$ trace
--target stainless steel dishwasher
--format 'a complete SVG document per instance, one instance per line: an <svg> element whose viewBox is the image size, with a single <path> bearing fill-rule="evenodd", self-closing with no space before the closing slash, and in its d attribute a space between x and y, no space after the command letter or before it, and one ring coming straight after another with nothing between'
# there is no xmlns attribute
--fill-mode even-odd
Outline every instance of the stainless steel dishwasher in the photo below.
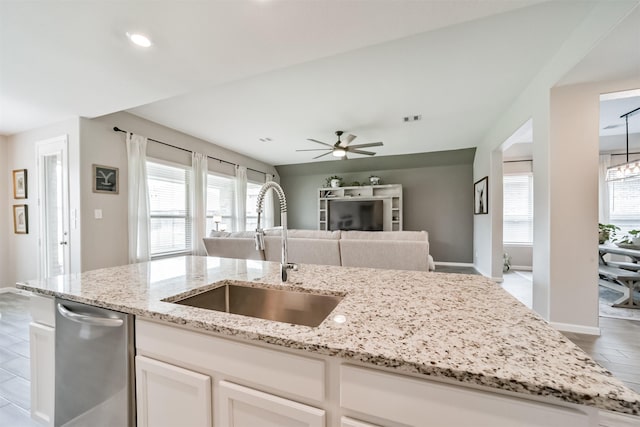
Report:
<svg viewBox="0 0 640 427"><path fill-rule="evenodd" d="M135 425L135 419L133 361L133 316L92 306L56 298L55 357L55 401L54 418L56 426L126 427Z"/></svg>

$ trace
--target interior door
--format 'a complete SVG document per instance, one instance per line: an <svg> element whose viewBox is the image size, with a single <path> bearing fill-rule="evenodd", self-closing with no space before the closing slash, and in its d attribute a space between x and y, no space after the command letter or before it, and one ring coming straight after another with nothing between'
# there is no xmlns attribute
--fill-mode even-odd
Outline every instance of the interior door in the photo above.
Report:
<svg viewBox="0 0 640 427"><path fill-rule="evenodd" d="M38 167L40 235L39 239L40 255L40 278L46 278L70 272L69 265L70 260L69 215L68 155L67 135L41 142L37 145Z"/></svg>

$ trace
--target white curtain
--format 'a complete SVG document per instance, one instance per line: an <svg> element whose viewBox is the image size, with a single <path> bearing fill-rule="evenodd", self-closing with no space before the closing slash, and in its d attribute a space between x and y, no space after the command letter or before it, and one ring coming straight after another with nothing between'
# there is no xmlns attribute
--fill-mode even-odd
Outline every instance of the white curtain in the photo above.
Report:
<svg viewBox="0 0 640 427"><path fill-rule="evenodd" d="M606 173L611 164L611 154L605 154L599 156L599 222L603 224L608 224L610 220L609 215L609 187L606 181Z"/></svg>
<svg viewBox="0 0 640 427"><path fill-rule="evenodd" d="M236 168L236 178L235 182L236 188L235 195L236 199L235 208L235 231L246 231L246 209L247 187L247 168L239 165Z"/></svg>
<svg viewBox="0 0 640 427"><path fill-rule="evenodd" d="M264 224L263 228L272 228L275 226L274 215L274 191L268 191L265 196L264 202L264 210L263 208L264 216ZM265 174L265 182L274 181L274 175L270 174Z"/></svg>
<svg viewBox="0 0 640 427"><path fill-rule="evenodd" d="M192 236L193 254L205 256L207 253L202 239L207 236L206 227L207 187L208 165L208 160L206 155L201 153L193 152L192 157L191 187L193 190L193 196L191 199L191 213L192 225L191 230Z"/></svg>
<svg viewBox="0 0 640 427"><path fill-rule="evenodd" d="M127 132L126 142L128 161L128 254L129 263L143 262L150 260L150 219L149 198L146 163L146 154L147 138Z"/></svg>

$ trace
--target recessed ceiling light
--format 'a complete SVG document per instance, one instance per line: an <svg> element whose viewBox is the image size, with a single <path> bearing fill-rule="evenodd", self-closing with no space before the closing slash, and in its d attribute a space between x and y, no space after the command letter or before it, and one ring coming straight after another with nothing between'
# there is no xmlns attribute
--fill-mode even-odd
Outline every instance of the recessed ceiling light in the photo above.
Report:
<svg viewBox="0 0 640 427"><path fill-rule="evenodd" d="M135 44L142 47L150 47L152 44L151 40L147 37L139 33L131 33L127 32L126 34L130 41Z"/></svg>

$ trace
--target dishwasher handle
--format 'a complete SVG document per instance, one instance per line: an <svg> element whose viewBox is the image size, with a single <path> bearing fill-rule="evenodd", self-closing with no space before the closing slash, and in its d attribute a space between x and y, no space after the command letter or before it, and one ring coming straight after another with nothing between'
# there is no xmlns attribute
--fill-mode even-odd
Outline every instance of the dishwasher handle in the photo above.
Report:
<svg viewBox="0 0 640 427"><path fill-rule="evenodd" d="M93 326L116 327L122 326L124 322L123 319L103 317L99 317L83 314L76 313L71 311L64 306L60 302L57 305L58 312L65 318L78 323L85 324Z"/></svg>

